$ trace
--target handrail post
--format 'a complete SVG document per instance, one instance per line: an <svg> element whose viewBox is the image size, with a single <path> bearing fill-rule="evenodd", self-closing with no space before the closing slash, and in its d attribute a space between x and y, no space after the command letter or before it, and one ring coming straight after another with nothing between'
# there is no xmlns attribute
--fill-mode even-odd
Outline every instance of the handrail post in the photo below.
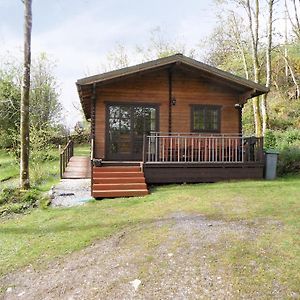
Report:
<svg viewBox="0 0 300 300"><path fill-rule="evenodd" d="M143 143L142 156L142 160L144 164L146 161L146 156L145 158L146 154L146 144L145 146L146 140L146 134L143 134Z"/></svg>

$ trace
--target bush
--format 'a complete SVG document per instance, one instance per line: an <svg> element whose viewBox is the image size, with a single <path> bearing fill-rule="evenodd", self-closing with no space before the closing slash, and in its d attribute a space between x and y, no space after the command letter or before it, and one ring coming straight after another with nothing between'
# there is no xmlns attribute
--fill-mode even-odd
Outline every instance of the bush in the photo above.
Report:
<svg viewBox="0 0 300 300"><path fill-rule="evenodd" d="M40 193L36 190L32 189L27 191L21 191L20 189L14 188L4 188L0 194L0 215L3 215L11 213L21 213L30 208L37 206L40 195Z"/></svg>
<svg viewBox="0 0 300 300"><path fill-rule="evenodd" d="M287 146L280 150L279 158L278 163L278 167L277 169L278 175L283 175L289 173L296 172L300 170L300 147L292 146Z"/></svg>
<svg viewBox="0 0 300 300"><path fill-rule="evenodd" d="M277 140L276 136L273 131L269 130L267 131L266 132L264 138L264 147L267 149L273 149L277 148Z"/></svg>
<svg viewBox="0 0 300 300"><path fill-rule="evenodd" d="M264 142L265 149L275 149L279 151L279 156L278 165L277 172L278 170L278 175L282 175L293 172L296 172L300 170L300 129L291 129L284 131L267 131L265 135Z"/></svg>

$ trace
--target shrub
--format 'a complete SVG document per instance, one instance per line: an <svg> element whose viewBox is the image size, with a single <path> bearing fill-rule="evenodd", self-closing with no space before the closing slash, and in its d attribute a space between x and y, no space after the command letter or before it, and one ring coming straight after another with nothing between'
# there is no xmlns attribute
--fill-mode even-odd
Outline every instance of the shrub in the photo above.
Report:
<svg viewBox="0 0 300 300"><path fill-rule="evenodd" d="M32 189L27 191L21 191L20 189L14 188L4 188L0 194L0 215L12 213L20 213L30 208L34 207L38 205L38 200L40 196L40 193L36 190Z"/></svg>
<svg viewBox="0 0 300 300"><path fill-rule="evenodd" d="M267 131L266 132L264 138L264 147L267 149L275 149L277 146L277 140L276 136L274 132L270 130L269 130Z"/></svg>
<svg viewBox="0 0 300 300"><path fill-rule="evenodd" d="M300 147L292 146L287 146L282 149L281 150L279 156L278 165L277 172L278 170L278 175L283 175L288 173L295 172L300 170Z"/></svg>
<svg viewBox="0 0 300 300"><path fill-rule="evenodd" d="M275 149L279 151L278 169L278 175L283 175L288 173L295 172L300 170L300 129L290 129L285 131L272 131L268 130L265 134L264 143L265 149Z"/></svg>

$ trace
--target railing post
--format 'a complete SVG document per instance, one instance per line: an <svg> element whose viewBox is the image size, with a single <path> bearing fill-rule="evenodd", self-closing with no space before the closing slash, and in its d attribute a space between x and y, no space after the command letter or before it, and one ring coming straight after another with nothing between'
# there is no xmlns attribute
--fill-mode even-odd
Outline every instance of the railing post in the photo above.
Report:
<svg viewBox="0 0 300 300"><path fill-rule="evenodd" d="M146 144L145 146L146 140L146 136L147 135L143 134L143 143L142 154L142 158L143 164L146 160L145 154L146 155L145 153L147 151L145 150L146 148Z"/></svg>
<svg viewBox="0 0 300 300"><path fill-rule="evenodd" d="M241 139L242 147L241 146L242 151L241 158L242 163L244 163L244 138L242 135Z"/></svg>
<svg viewBox="0 0 300 300"><path fill-rule="evenodd" d="M62 172L62 158L61 149L61 145L59 145L58 150L59 148L59 152L60 166L60 177L61 179L63 175Z"/></svg>

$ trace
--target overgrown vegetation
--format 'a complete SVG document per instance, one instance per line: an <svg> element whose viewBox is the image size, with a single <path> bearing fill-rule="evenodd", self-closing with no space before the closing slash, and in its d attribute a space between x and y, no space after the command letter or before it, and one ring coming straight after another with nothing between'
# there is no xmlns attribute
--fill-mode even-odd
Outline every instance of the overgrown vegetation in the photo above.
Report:
<svg viewBox="0 0 300 300"><path fill-rule="evenodd" d="M19 178L18 160L14 153L7 150L0 150L0 166L1 170L0 177L0 217L13 213L22 213L25 211L34 207L46 207L49 201L48 192L51 187L59 181L59 158L58 147L51 146L46 146L42 144L38 146L42 141L42 137L39 142L37 142L32 150L32 159L30 163L31 190L24 192L18 188ZM74 154L77 155L89 156L89 144L84 144L75 147ZM44 149L44 151L40 151L40 149Z"/></svg>
<svg viewBox="0 0 300 300"><path fill-rule="evenodd" d="M278 169L278 175L284 175L284 174L296 172L300 170L300 130L294 129L295 130L281 131L267 131L265 137L265 149L274 149L278 150L279 154Z"/></svg>
<svg viewBox="0 0 300 300"><path fill-rule="evenodd" d="M40 193L36 190L32 189L27 191L21 191L20 189L12 188L4 188L0 194L0 216L2 216L11 213L20 213L30 208L37 207L40 196Z"/></svg>
<svg viewBox="0 0 300 300"><path fill-rule="evenodd" d="M270 181L251 181L218 183L214 184L172 185L153 188L152 194L142 198L116 199L112 201L94 201L80 207L61 209L34 210L31 214L8 220L0 220L0 244L2 245L0 255L0 275L30 264L37 268L42 268L51 260L87 246L96 240L102 239L121 230L138 225L148 224L161 218L165 218L176 212L182 212L201 215L211 220L222 220L226 222L239 222L259 233L255 239L248 242L239 240L232 236L214 246L209 252L212 263L217 259L217 264L225 270L227 275L227 280L243 293L259 289L267 294L272 290L274 280L282 287L288 296L293 292L299 294L300 244L299 236L300 224L300 176L296 176ZM158 232L158 239L162 239L167 232ZM152 239L143 240L151 248ZM218 253L218 258L214 257L214 253ZM226 246L230 240L230 248Z"/></svg>

